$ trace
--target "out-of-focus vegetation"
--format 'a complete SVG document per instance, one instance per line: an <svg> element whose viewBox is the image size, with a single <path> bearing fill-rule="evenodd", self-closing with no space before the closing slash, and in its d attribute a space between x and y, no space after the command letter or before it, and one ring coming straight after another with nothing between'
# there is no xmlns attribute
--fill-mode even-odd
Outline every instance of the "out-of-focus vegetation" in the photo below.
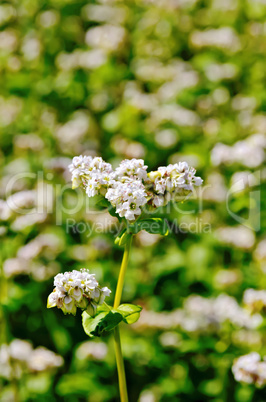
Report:
<svg viewBox="0 0 266 402"><path fill-rule="evenodd" d="M261 0L210 0L107 1L91 2L72 0L13 0L0 3L0 77L1 187L0 214L1 256L0 401L118 401L118 393L112 336L89 341L82 328L80 316L64 316L60 310L46 310L46 300L53 287L53 277L57 272L86 267L114 291L123 250L113 245L116 220L85 207L85 194L70 189L67 166L75 154L99 155L115 165L125 158L144 158L150 169L184 160L197 168L206 185L202 197L181 206L179 211L172 209L167 216L174 230L167 238L141 232L135 239L122 300L141 304L144 308L139 322L129 328L121 327L130 400L144 402L170 401L261 402L266 400L265 390L235 382L231 370L234 358L252 351L266 355L264 323L260 316L250 314L242 305L243 292L248 288L264 289L266 268L265 213L261 212L266 204L261 185L265 179L264 158L266 119L266 23L266 3ZM234 188L226 206L229 188Z"/></svg>

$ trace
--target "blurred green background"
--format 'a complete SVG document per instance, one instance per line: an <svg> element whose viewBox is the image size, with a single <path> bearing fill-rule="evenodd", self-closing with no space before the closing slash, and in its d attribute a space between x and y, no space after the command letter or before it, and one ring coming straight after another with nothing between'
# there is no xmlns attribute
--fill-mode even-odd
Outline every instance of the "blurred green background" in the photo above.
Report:
<svg viewBox="0 0 266 402"><path fill-rule="evenodd" d="M0 101L1 165L0 212L1 260L0 401L87 401L92 402L119 401L112 335L89 341L82 328L80 316L65 316L58 309L46 310L46 300L53 287L53 277L59 272L87 267L101 283L111 288L113 297L123 250L113 245L116 221L92 209L82 192L72 190L67 167L73 157L80 154L98 155L115 166L124 158L143 158L151 171L159 166L184 160L196 168L205 185L202 195L166 213L174 231L166 238L141 232L135 238L122 301L141 304L144 308L139 322L132 326L121 328L130 401L148 402L169 401L262 402L266 400L266 392L251 385L238 384L230 371L234 358L253 350L266 355L264 322L257 316L249 316L242 303L243 292L248 288L264 289L265 285L266 259L265 221L264 158L266 119L266 23L266 3L261 0L161 0L126 1L104 0L96 2L77 0L2 0L0 4ZM226 205L229 188L233 192Z"/></svg>

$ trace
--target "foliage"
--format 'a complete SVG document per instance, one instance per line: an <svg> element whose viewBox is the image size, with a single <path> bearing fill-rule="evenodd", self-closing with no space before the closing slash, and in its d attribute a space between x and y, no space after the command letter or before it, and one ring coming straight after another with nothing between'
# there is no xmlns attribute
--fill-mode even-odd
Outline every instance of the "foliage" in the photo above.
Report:
<svg viewBox="0 0 266 402"><path fill-rule="evenodd" d="M82 321L83 327L86 333L91 337L96 336L100 336L107 331L111 331L122 321L128 324L133 324L138 320L142 307L129 304L122 304L116 309L114 309L109 306L103 306L97 309L97 313L95 317L91 317L87 312L82 312Z"/></svg>

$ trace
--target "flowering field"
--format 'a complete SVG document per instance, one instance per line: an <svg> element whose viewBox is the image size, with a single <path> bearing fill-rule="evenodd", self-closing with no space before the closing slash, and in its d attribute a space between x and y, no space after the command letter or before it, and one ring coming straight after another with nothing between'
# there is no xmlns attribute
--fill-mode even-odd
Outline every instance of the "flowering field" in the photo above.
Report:
<svg viewBox="0 0 266 402"><path fill-rule="evenodd" d="M121 301L142 307L139 319L131 325L119 322L129 402L206 402L266 402L266 324L266 256L265 219L266 75L266 3L262 0L146 0L124 2L112 0L85 1L81 0L10 0L0 2L0 160L1 164L0 209L0 402L62 401L117 402L119 396L113 335L99 327L90 332L84 333L80 309L86 309L90 321L98 310L114 304L119 269L128 234L133 238ZM145 212L156 223L163 222L164 227L151 229L151 219L137 221ZM108 213L105 203L99 204L100 197L111 206ZM126 230L120 227L123 221L129 223ZM120 321L127 321L120 308Z"/></svg>

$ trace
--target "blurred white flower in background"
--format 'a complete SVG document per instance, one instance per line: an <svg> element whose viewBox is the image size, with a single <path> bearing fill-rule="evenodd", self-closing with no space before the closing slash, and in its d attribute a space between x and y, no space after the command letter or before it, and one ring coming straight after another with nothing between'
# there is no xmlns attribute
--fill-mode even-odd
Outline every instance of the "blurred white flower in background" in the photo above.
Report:
<svg viewBox="0 0 266 402"><path fill-rule="evenodd" d="M232 269L220 269L216 274L214 278L215 283L217 287L221 289L225 289L234 285L241 283L242 279L242 275L240 270Z"/></svg>
<svg viewBox="0 0 266 402"><path fill-rule="evenodd" d="M253 313L256 312L266 311L266 290L259 290L253 289L249 288L251 289L246 289L244 293L243 300L244 303Z"/></svg>
<svg viewBox="0 0 266 402"><path fill-rule="evenodd" d="M19 378L23 375L36 372L43 372L56 369L62 366L64 362L62 357L43 347L33 348L30 342L18 339L14 339L9 345L3 343L0 347L0 377L11 380L15 378Z"/></svg>
<svg viewBox="0 0 266 402"><path fill-rule="evenodd" d="M210 81L217 82L218 82L222 80L230 80L234 79L237 75L238 71L236 65L228 63L221 64L215 63L210 63L205 66L205 73L207 77Z"/></svg>
<svg viewBox="0 0 266 402"><path fill-rule="evenodd" d="M119 50L125 43L126 35L126 31L123 27L119 26L111 25L108 24L94 27L93 27L88 30L86 34L85 39L86 44L92 47L97 48L101 48L109 52L113 52Z"/></svg>
<svg viewBox="0 0 266 402"><path fill-rule="evenodd" d="M14 122L18 115L21 111L23 103L21 99L17 97L4 98L0 96L0 127L4 127L8 126L12 123Z"/></svg>
<svg viewBox="0 0 266 402"><path fill-rule="evenodd" d="M89 4L84 6L82 10L82 15L84 19L91 21L104 22L108 22L112 21L113 25L117 24L121 24L125 23L128 15L128 9L123 5L116 6L112 5L103 5Z"/></svg>
<svg viewBox="0 0 266 402"><path fill-rule="evenodd" d="M254 246L255 242L255 236L253 231L245 226L240 225L238 226L231 226L218 228L215 232L215 234L219 240L220 241L225 244L231 245L238 248L243 249L249 250L250 249Z"/></svg>
<svg viewBox="0 0 266 402"><path fill-rule="evenodd" d="M45 28L49 28L54 26L59 22L60 18L60 14L55 10L47 10L40 13L38 15L38 22L41 26Z"/></svg>
<svg viewBox="0 0 266 402"><path fill-rule="evenodd" d="M26 35L22 42L21 50L25 59L28 61L33 61L39 57L41 53L41 50L42 46L40 40L32 33L28 33L30 34Z"/></svg>
<svg viewBox="0 0 266 402"><path fill-rule="evenodd" d="M234 363L232 367L232 371L234 375L236 381L244 382L250 384L255 384L259 386L264 386L266 383L266 361L261 361L260 355L256 352L252 352L248 354L235 359Z"/></svg>
<svg viewBox="0 0 266 402"><path fill-rule="evenodd" d="M233 28L229 27L223 27L215 29L207 29L204 31L195 31L192 33L190 38L193 45L198 48L207 47L215 47L227 50L231 52L237 52L241 47L239 39L236 33Z"/></svg>
<svg viewBox="0 0 266 402"><path fill-rule="evenodd" d="M11 53L16 50L18 44L18 40L17 35L15 31L8 29L10 30L5 30L0 32L0 50L4 50L6 52Z"/></svg>
<svg viewBox="0 0 266 402"><path fill-rule="evenodd" d="M41 151L44 147L44 142L38 135L29 133L27 134L21 134L14 137L14 146L20 150L31 150L36 152Z"/></svg>
<svg viewBox="0 0 266 402"><path fill-rule="evenodd" d="M242 165L247 167L254 168L260 166L265 160L265 153L264 149L266 148L266 135L258 133L253 135L249 137L244 140L236 142L233 146L229 146L221 143L216 144L212 151L211 158L212 162L214 166L218 166L222 164L230 165L234 163L238 163Z"/></svg>
<svg viewBox="0 0 266 402"><path fill-rule="evenodd" d="M84 342L83 343L79 345L75 352L76 358L80 360L97 360L101 361L104 360L108 352L108 348L106 344L103 342L99 342L91 341L92 340Z"/></svg>
<svg viewBox="0 0 266 402"><path fill-rule="evenodd" d="M228 322L232 323L235 327L243 327L249 329L255 329L262 323L263 319L260 314L251 314L247 311L239 306L235 298L221 293L217 298L206 298L196 295L192 295L185 299L184 304L182 309L177 309L171 312L155 312L143 310L138 322L134 324L134 328L142 330L149 328L166 330L180 328L186 332L197 332L201 333L210 332L216 332L220 330L223 323Z"/></svg>

